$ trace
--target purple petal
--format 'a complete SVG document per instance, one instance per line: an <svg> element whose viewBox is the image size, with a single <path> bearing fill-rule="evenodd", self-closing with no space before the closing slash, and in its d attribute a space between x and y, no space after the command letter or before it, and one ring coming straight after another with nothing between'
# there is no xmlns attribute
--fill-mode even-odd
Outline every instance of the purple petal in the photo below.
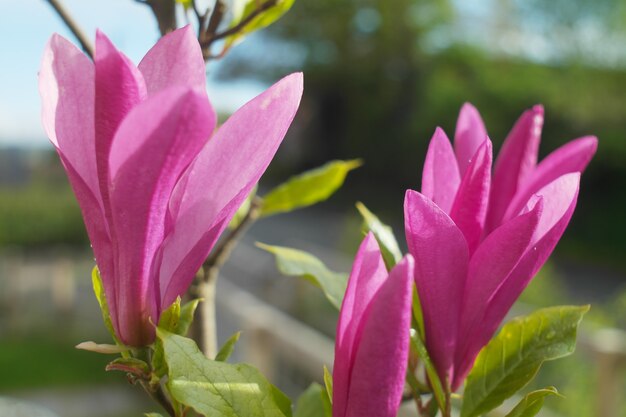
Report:
<svg viewBox="0 0 626 417"><path fill-rule="evenodd" d="M298 73L286 77L238 110L214 135L180 181L170 204L170 215L173 220L174 228L164 244L160 277L162 296L162 305L166 306L186 289L222 231L264 172L284 137L298 108L302 92L303 83L302 74Z"/></svg>
<svg viewBox="0 0 626 417"><path fill-rule="evenodd" d="M458 227L463 233L467 241L470 254L475 250L480 241L482 235L488 207L490 187L492 154L491 142L488 138L483 143L474 156L460 186L452 208L450 212L450 216Z"/></svg>
<svg viewBox="0 0 626 417"><path fill-rule="evenodd" d="M460 325L455 360L455 377L452 385L454 391L458 388L466 374L465 370L472 366L475 357L468 357L465 351L470 342L476 339L484 340L485 344L493 334L485 334L482 322L488 302L519 261L529 245L536 229L543 209L543 204L540 198L530 211L511 220L498 228L488 236L480 245L470 261L460 317Z"/></svg>
<svg viewBox="0 0 626 417"><path fill-rule="evenodd" d="M333 416L345 416L348 408L351 377L364 322L363 318L369 309L373 299L387 278L388 274L377 242L371 231L363 240L355 258L340 312L337 328L335 351L335 359L333 369Z"/></svg>
<svg viewBox="0 0 626 417"><path fill-rule="evenodd" d="M422 181L422 194L430 199L441 208L444 212L449 213L451 209L458 189L461 181L456 157L449 140L442 129L437 128L431 140L426 157L423 170Z"/></svg>
<svg viewBox="0 0 626 417"><path fill-rule="evenodd" d="M147 53L138 66L145 80L147 90L150 95L165 88L176 85L192 87L205 92L206 69L200 46L191 26L187 25L164 36Z"/></svg>
<svg viewBox="0 0 626 417"><path fill-rule="evenodd" d="M583 172L596 151L597 147L597 138L592 136L588 136L571 141L557 149L540 162L532 174L513 198L504 216L504 220L510 218L516 215L524 206L530 197L551 182L568 173Z"/></svg>
<svg viewBox="0 0 626 417"><path fill-rule="evenodd" d="M471 368L472 363L482 347L489 341L511 307L536 273L549 257L568 224L575 209L578 193L580 177L580 173L572 173L563 176L543 188L538 194L543 197L543 210L530 246L520 260L489 301L483 318L481 322L481 333L469 341L465 356L462 361L465 365L456 376L457 383L461 383Z"/></svg>
<svg viewBox="0 0 626 417"><path fill-rule="evenodd" d="M156 284L157 276L152 267L154 255L164 239L164 225L170 197L175 184L209 137L214 120L214 116L205 94L184 87L172 87L154 95L134 108L123 121L114 138L110 153L111 193L112 218L117 238L117 266L118 286L117 301L120 326L119 331L121 339L129 345L141 346L151 342L154 335L153 327L149 322L149 317L155 323L158 319Z"/></svg>
<svg viewBox="0 0 626 417"><path fill-rule="evenodd" d="M96 164L106 218L110 220L108 180L109 176L109 154L114 136L121 122L132 108L143 100L147 94L144 80L141 74L131 61L115 47L103 32L97 31L96 36L95 65L95 138Z"/></svg>
<svg viewBox="0 0 626 417"><path fill-rule="evenodd" d="M405 197L405 228L408 247L415 260L415 279L422 306L426 338L425 342L441 378L446 381L450 380L458 330L458 323L469 259L469 253L466 241L462 233L449 216L431 201L417 192L408 190Z"/></svg>
<svg viewBox="0 0 626 417"><path fill-rule="evenodd" d="M347 408L344 416L349 417L396 417L399 408L405 381L408 358L409 336L411 320L412 283L413 259L408 254L390 273L371 300L369 307L361 319L362 334L358 345L350 378ZM343 414L333 414L339 417Z"/></svg>
<svg viewBox="0 0 626 417"><path fill-rule="evenodd" d="M479 113L475 107L469 103L465 103L462 107L459 116L456 127L454 145L460 173L463 178L474 156L478 149L487 138L487 132Z"/></svg>
<svg viewBox="0 0 626 417"><path fill-rule="evenodd" d="M515 193L534 170L537 162L537 157L544 117L544 111L542 106L538 105L522 114L507 137L498 156L495 164L490 206L487 220L486 233L488 233L499 225L506 210Z"/></svg>

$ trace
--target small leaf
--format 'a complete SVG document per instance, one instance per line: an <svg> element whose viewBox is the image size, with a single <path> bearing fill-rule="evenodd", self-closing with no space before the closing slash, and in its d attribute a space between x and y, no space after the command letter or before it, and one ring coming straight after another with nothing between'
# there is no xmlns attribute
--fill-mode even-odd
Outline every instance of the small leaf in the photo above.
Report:
<svg viewBox="0 0 626 417"><path fill-rule="evenodd" d="M87 342L82 342L75 346L76 349L84 350L98 353L107 354L119 354L123 352L127 352L128 350L126 347L118 345L106 344L98 344L92 341L85 341Z"/></svg>
<svg viewBox="0 0 626 417"><path fill-rule="evenodd" d="M544 361L557 359L572 354L575 348L577 328L584 314L589 310L589 306L564 306L541 309L527 316L517 318L506 324L499 333L479 354L472 370L468 376L461 413L461 417L476 417L492 410L528 383L536 374Z"/></svg>
<svg viewBox="0 0 626 417"><path fill-rule="evenodd" d="M215 358L215 361L226 362L231 355L234 350L236 344L240 338L241 332L237 332L231 336L220 349Z"/></svg>
<svg viewBox="0 0 626 417"><path fill-rule="evenodd" d="M419 333L415 329L411 329L410 348L416 353L423 363L438 406L439 406L440 410L446 410L446 398L445 391L437 372L430 358L429 354Z"/></svg>
<svg viewBox="0 0 626 417"><path fill-rule="evenodd" d="M560 396L555 387L548 387L546 388L530 392L518 403L512 411L504 417L535 417L541 409L543 405L545 397L551 395L555 395Z"/></svg>
<svg viewBox="0 0 626 417"><path fill-rule="evenodd" d="M347 284L347 274L334 272L330 270L316 257L306 252L290 248L277 246L272 246L256 242L256 246L275 255L278 270L283 274L289 276L300 276L307 280L322 290L327 298L336 309L340 309Z"/></svg>
<svg viewBox="0 0 626 417"><path fill-rule="evenodd" d="M373 233L380 247L387 269L391 270L395 264L401 260L402 254L399 248L398 244L391 227L381 222L378 217L368 210L365 205L357 201L356 206L364 221L362 229L365 234L370 231Z"/></svg>
<svg viewBox="0 0 626 417"><path fill-rule="evenodd" d="M180 316L177 329L175 333L182 336L186 336L193 321L194 315L197 307L201 299L194 299L184 304L181 308L180 312Z"/></svg>
<svg viewBox="0 0 626 417"><path fill-rule="evenodd" d="M113 338L116 344L121 346L123 345L119 340L116 335L112 322L108 306L104 289L98 267L94 266L92 273L92 282L93 290L99 304L101 311L104 323L107 329Z"/></svg>
<svg viewBox="0 0 626 417"><path fill-rule="evenodd" d="M161 313L159 320L158 327L169 332L178 333L176 332L181 314L181 299L179 295L173 304Z"/></svg>
<svg viewBox="0 0 626 417"><path fill-rule="evenodd" d="M242 40L246 35L250 33L268 26L276 21L292 7L294 0L275 0L275 4L271 6L259 14L247 23L242 30L226 38L226 48L229 48L236 43ZM272 1L270 0L238 0L234 2L233 19L228 27L232 28L238 25L243 21L249 19L251 15L255 12L260 5Z"/></svg>
<svg viewBox="0 0 626 417"><path fill-rule="evenodd" d="M144 416L147 417L164 417L161 414L153 412L149 413L144 413Z"/></svg>
<svg viewBox="0 0 626 417"><path fill-rule="evenodd" d="M333 394L333 379L332 374L331 374L326 366L324 366L324 381L326 389L327 398L328 398L330 403L332 404Z"/></svg>
<svg viewBox="0 0 626 417"><path fill-rule="evenodd" d="M286 182L271 191L263 197L263 203L260 216L263 217L279 213L292 211L295 209L306 207L328 199L334 192L340 188L349 172L362 164L359 160L350 160L346 161L332 161L322 166L293 177Z"/></svg>
<svg viewBox="0 0 626 417"><path fill-rule="evenodd" d="M209 360L201 353L193 340L157 328L157 335L163 346L164 355L169 369L167 386L172 397L182 404L192 408L199 414L208 415L266 417L287 417L282 410L284 407L283 398L278 398L274 387L264 378L258 370L247 364L230 364L223 362Z"/></svg>
<svg viewBox="0 0 626 417"><path fill-rule="evenodd" d="M250 193L236 212L228 226L229 230L235 229L241 222L245 217L250 209L253 200L256 196L258 185L255 185Z"/></svg>
<svg viewBox="0 0 626 417"><path fill-rule="evenodd" d="M105 369L107 371L120 371L133 374L140 378L144 378L150 375L150 371L149 367L147 363L141 360L134 358L118 358L108 364Z"/></svg>
<svg viewBox="0 0 626 417"><path fill-rule="evenodd" d="M313 382L300 396L297 401L294 417L325 417L326 415L322 395L327 395L319 384Z"/></svg>
<svg viewBox="0 0 626 417"><path fill-rule="evenodd" d="M271 388L271 393L274 401L284 415L286 417L292 417L292 404L290 398L274 385L272 383Z"/></svg>

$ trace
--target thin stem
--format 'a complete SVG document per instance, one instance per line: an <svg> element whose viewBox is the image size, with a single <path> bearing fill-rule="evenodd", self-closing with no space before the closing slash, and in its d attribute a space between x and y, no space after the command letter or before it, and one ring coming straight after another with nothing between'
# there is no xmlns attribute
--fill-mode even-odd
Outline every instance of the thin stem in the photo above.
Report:
<svg viewBox="0 0 626 417"><path fill-rule="evenodd" d="M88 37L84 33L77 23L72 17L67 10L62 4L60 0L46 0L53 8L78 41L86 54L93 59L94 55L94 49Z"/></svg>
<svg viewBox="0 0 626 417"><path fill-rule="evenodd" d="M215 307L215 291L220 269L231 255L232 251L243 234L259 217L262 201L259 197L254 197L246 214L238 226L231 231L214 249L203 265L203 273L198 284L190 289L191 297L204 299L200 306L199 314L194 321L194 332L201 349L207 357L214 358L217 353L217 343Z"/></svg>
<svg viewBox="0 0 626 417"><path fill-rule="evenodd" d="M141 384L145 391L157 402L165 409L169 416L173 417L177 417L177 414L173 406L165 394L161 385L155 390L151 389L145 381L141 381Z"/></svg>

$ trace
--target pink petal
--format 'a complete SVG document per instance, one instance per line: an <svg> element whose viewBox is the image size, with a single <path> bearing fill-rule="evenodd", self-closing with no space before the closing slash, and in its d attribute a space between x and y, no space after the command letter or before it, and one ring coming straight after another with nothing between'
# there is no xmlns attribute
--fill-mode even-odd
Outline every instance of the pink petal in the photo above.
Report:
<svg viewBox="0 0 626 417"><path fill-rule="evenodd" d="M407 255L390 273L372 299L369 307L361 319L362 334L357 349L351 374L347 407L344 416L349 417L396 417L400 404L406 376L411 318L412 284L412 273L414 266L411 255ZM333 414L339 417L343 414Z"/></svg>
<svg viewBox="0 0 626 417"><path fill-rule="evenodd" d="M165 88L176 85L192 87L205 92L206 69L199 43L191 26L187 25L164 36L148 52L138 66L144 78L149 95Z"/></svg>
<svg viewBox="0 0 626 417"><path fill-rule="evenodd" d="M538 105L522 114L507 137L498 156L495 165L490 206L487 221L486 233L488 233L499 225L506 210L515 193L523 184L532 173L537 163L537 157L544 117L544 111L542 106Z"/></svg>
<svg viewBox="0 0 626 417"><path fill-rule="evenodd" d="M146 97L146 90L145 83L141 74L130 60L116 48L102 32L97 31L96 36L95 65L95 140L96 162L104 208L107 219L110 219L108 180L109 176L109 154L114 135L122 121L131 109Z"/></svg>
<svg viewBox="0 0 626 417"><path fill-rule="evenodd" d="M462 361L466 366L456 375L457 382L461 382L470 370L471 365L481 349L493 335L509 310L533 277L549 257L565 230L570 220L576 205L580 177L580 173L572 173L563 176L547 186L538 193L543 197L544 207L530 246L524 254L517 265L503 282L488 302L483 319L481 321L481 331L478 337L472 338L467 348L465 356Z"/></svg>
<svg viewBox="0 0 626 417"><path fill-rule="evenodd" d="M571 141L557 149L540 162L532 174L518 191L512 200L504 216L505 219L515 216L533 194L537 193L541 188L565 174L584 171L589 162L597 150L597 138L592 136L588 136Z"/></svg>
<svg viewBox="0 0 626 417"><path fill-rule="evenodd" d="M333 416L345 416L349 405L349 396L352 372L357 350L360 342L364 323L363 319L369 309L373 299L387 278L388 274L377 242L371 231L364 239L357 253L350 276L340 312L337 328L335 351L335 359L333 369Z"/></svg>
<svg viewBox="0 0 626 417"><path fill-rule="evenodd" d="M486 344L491 337L491 333L485 334L482 322L488 302L519 261L529 245L536 229L543 209L543 204L540 198L530 211L517 217L502 225L489 235L480 245L470 260L460 319L460 324L455 363L455 377L453 383L453 390L457 389L474 361L474 357L467 357L465 350L470 343L476 339L481 340L481 344Z"/></svg>
<svg viewBox="0 0 626 417"><path fill-rule="evenodd" d="M417 192L408 190L405 197L405 228L408 247L415 260L415 278L423 312L427 347L432 357L440 376L444 380L450 380L458 330L458 323L469 259L469 253L466 241L462 233L449 216L431 201Z"/></svg>
<svg viewBox="0 0 626 417"><path fill-rule="evenodd" d="M116 133L111 147L110 158L112 218L117 238L117 266L118 286L117 301L120 324L120 337L129 345L140 346L151 342L154 335L153 327L148 320L151 316L153 323L159 319L157 310L159 291L155 288L157 276L153 268L153 259L164 238L164 223L172 190L181 175L206 142L214 123L214 116L205 94L184 87L172 87L154 95L134 108L123 121Z"/></svg>
<svg viewBox="0 0 626 417"><path fill-rule="evenodd" d="M462 106L456 126L454 146L461 176L464 176L474 156L478 149L487 138L487 132L479 113L475 107L467 102Z"/></svg>
<svg viewBox="0 0 626 417"><path fill-rule="evenodd" d="M163 305L173 302L177 296L184 292L213 246L217 238L264 172L284 137L298 108L303 86L302 74L298 73L286 77L238 110L214 135L180 181L170 204L171 217L175 226L164 245L160 277Z"/></svg>
<svg viewBox="0 0 626 417"><path fill-rule="evenodd" d="M467 241L470 252L470 255L475 250L480 241L488 208L491 176L492 148L491 142L488 138L483 143L474 156L460 186L452 208L450 212L450 216L458 227L463 233Z"/></svg>
<svg viewBox="0 0 626 417"><path fill-rule="evenodd" d="M431 140L426 157L423 170L422 181L422 194L430 199L441 208L444 212L449 213L461 181L457 161L455 155L449 140L442 129L437 128Z"/></svg>

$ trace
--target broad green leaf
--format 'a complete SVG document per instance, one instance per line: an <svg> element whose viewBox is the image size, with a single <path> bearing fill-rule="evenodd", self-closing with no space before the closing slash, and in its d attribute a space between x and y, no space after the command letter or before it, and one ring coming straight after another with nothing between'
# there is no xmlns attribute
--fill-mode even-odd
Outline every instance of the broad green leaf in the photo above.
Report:
<svg viewBox="0 0 626 417"><path fill-rule="evenodd" d="M101 311L104 323L107 329L113 338L116 344L121 346L123 345L119 340L116 335L111 319L110 312L108 306L104 289L98 267L94 266L92 273L92 282L93 290L99 304Z"/></svg>
<svg viewBox="0 0 626 417"><path fill-rule="evenodd" d="M251 192L236 212L228 226L229 230L235 229L241 222L245 217L250 209L252 201L256 196L258 186L256 184Z"/></svg>
<svg viewBox="0 0 626 417"><path fill-rule="evenodd" d="M99 344L92 341L85 341L87 342L82 342L75 346L75 348L88 351L105 354L120 354L128 351L128 348L122 345L103 344Z"/></svg>
<svg viewBox="0 0 626 417"><path fill-rule="evenodd" d="M220 349L215 358L216 361L226 362L231 355L234 350L236 344L240 338L241 332L237 332L231 336Z"/></svg>
<svg viewBox="0 0 626 417"><path fill-rule="evenodd" d="M245 35L268 26L276 21L292 7L294 0L275 0L275 3L252 19L238 32L226 38L226 49L243 39ZM260 5L270 2L272 0L236 0L233 6L233 19L228 28L233 28L250 18L255 12Z"/></svg>
<svg viewBox="0 0 626 417"><path fill-rule="evenodd" d="M348 275L331 271L316 257L306 252L290 248L256 243L258 247L267 251L275 255L277 268L282 274L290 276L300 276L307 280L322 290L327 298L336 309L340 309L347 284Z"/></svg>
<svg viewBox="0 0 626 417"><path fill-rule="evenodd" d="M528 393L515 407L512 411L504 417L533 417L537 415L543 406L545 397L551 395L560 395L555 387L549 387L538 390Z"/></svg>
<svg viewBox="0 0 626 417"><path fill-rule="evenodd" d="M268 194L263 197L263 203L260 216L263 217L279 213L292 211L295 209L306 207L328 199L336 190L340 188L349 172L362 164L359 160L349 160L347 161L332 161L322 166L293 177L286 182L272 190Z"/></svg>
<svg viewBox="0 0 626 417"><path fill-rule="evenodd" d="M201 353L193 340L157 328L157 336L162 343L165 357L168 367L168 387L171 394L178 402L192 408L198 413L204 415L218 415L226 417L246 416L255 417L289 417L282 412L284 398L277 396L275 389L261 374L258 370L247 364L230 364L223 362L209 360Z"/></svg>
<svg viewBox="0 0 626 417"><path fill-rule="evenodd" d="M515 319L503 326L500 332L479 354L472 370L468 376L461 413L461 417L472 417L479 416L495 408L527 384L536 374L544 361L557 359L571 354L575 348L577 328L584 314L589 310L589 306L562 306L541 309L529 315Z"/></svg>
<svg viewBox="0 0 626 417"><path fill-rule="evenodd" d="M429 354L419 333L411 328L410 347L416 353L422 361L429 379L431 387L432 387L436 402L441 410L446 410L446 398L445 391L437 372L430 358Z"/></svg>
<svg viewBox="0 0 626 417"><path fill-rule="evenodd" d="M382 255L388 270L391 270L395 264L401 260L402 254L399 248L398 244L391 227L381 222L378 217L368 210L365 205L357 201L356 206L364 221L362 229L366 233L371 231L374 235L380 247Z"/></svg>
<svg viewBox="0 0 626 417"><path fill-rule="evenodd" d="M323 376L326 390L326 394L329 401L332 405L333 393L333 379L332 374L331 374L326 366L324 366L324 374Z"/></svg>
<svg viewBox="0 0 626 417"><path fill-rule="evenodd" d="M118 358L108 364L105 369L107 371L120 371L133 374L139 377L145 377L149 375L150 371L149 367L147 363L139 359L133 358Z"/></svg>
<svg viewBox="0 0 626 417"><path fill-rule="evenodd" d="M295 410L294 417L326 417L322 395L324 395L323 387L316 383L312 383L300 396L297 401Z"/></svg>
<svg viewBox="0 0 626 417"><path fill-rule="evenodd" d="M158 324L158 327L169 332L177 333L177 329L181 313L181 299L179 295L173 304L161 313Z"/></svg>
<svg viewBox="0 0 626 417"><path fill-rule="evenodd" d="M186 336L193 321L194 316L196 309L201 299L194 299L184 304L181 308L180 312L180 316L177 328L175 333L182 336Z"/></svg>

